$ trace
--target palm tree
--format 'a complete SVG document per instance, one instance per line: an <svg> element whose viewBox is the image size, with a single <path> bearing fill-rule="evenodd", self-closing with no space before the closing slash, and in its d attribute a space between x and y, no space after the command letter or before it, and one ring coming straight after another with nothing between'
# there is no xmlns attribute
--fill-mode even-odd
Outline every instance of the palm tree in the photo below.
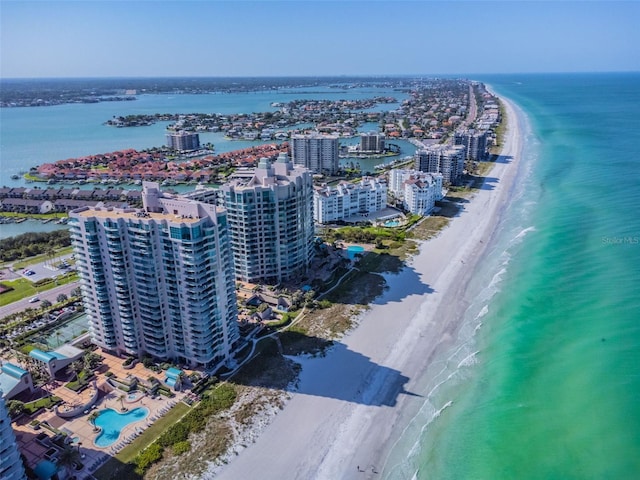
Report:
<svg viewBox="0 0 640 480"><path fill-rule="evenodd" d="M123 412L127 409L124 406L124 400L125 396L126 395L122 394L119 396L119 400L121 404L121 409Z"/></svg>
<svg viewBox="0 0 640 480"><path fill-rule="evenodd" d="M88 418L89 423L90 422L94 429L94 431L97 430L95 423L96 418L100 415L99 414L96 410L92 411Z"/></svg>
<svg viewBox="0 0 640 480"><path fill-rule="evenodd" d="M75 374L76 380L79 380L79 373L83 370L84 366L82 361L76 360L70 364L70 366L72 370Z"/></svg>

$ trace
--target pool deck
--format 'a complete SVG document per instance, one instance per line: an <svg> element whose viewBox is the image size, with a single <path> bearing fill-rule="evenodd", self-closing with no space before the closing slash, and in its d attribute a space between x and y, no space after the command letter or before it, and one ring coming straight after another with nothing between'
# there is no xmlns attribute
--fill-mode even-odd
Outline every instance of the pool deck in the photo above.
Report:
<svg viewBox="0 0 640 480"><path fill-rule="evenodd" d="M37 432L28 424L34 419L47 423L56 429L65 433L72 438L78 437L72 444L78 447L85 466L81 473L86 474L94 471L103 463L133 440L138 435L166 413L186 396L185 392L174 392L175 396L171 399L158 394L154 399L145 394L134 400L127 399L127 393L115 390L101 395L94 406L75 418L65 419L58 416L53 409L43 410L36 415L30 417L24 416L13 424L19 448L26 458L29 466L33 467L40 461L45 459L44 454L51 447L45 447L35 440L39 432L55 435L43 426ZM98 434L88 419L91 411L110 408L118 412L122 412L122 403L128 410L142 406L149 409L149 415L144 419L128 425L122 429L120 436L114 444L104 448L96 446L94 441ZM122 368L123 359L98 350L96 352L104 357L103 365L107 366L108 370L103 367L102 372L110 371L121 380L130 374L144 381L151 376L155 377L164 385L164 372L155 373L139 363L129 370ZM72 405L82 404L88 394L88 389L78 394L66 388L62 382L52 382L46 388L50 393L63 399L65 403ZM101 390L104 388L107 376L99 372L96 376L96 383ZM187 376L191 371L184 370ZM119 398L124 395L122 402Z"/></svg>

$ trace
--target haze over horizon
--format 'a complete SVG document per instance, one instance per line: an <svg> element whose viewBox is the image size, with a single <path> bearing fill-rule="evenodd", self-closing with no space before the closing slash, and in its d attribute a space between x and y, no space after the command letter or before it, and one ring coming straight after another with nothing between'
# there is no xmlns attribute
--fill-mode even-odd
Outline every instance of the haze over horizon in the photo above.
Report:
<svg viewBox="0 0 640 480"><path fill-rule="evenodd" d="M640 71L640 31L635 25L640 15L640 2L445 2L411 1L396 2L266 1L136 1L54 1L48 2L4 0L0 2L1 78L145 77L326 76L339 75L462 74L559 72Z"/></svg>

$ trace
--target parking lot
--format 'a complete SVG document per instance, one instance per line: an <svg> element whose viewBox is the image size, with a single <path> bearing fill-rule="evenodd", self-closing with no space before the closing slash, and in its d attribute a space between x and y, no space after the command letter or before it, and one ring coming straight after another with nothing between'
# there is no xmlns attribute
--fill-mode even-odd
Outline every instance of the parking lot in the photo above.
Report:
<svg viewBox="0 0 640 480"><path fill-rule="evenodd" d="M22 269L15 269L14 272L20 276L34 282L46 278L54 278L67 272L74 268L71 263L71 254L70 254L55 258L55 262L47 261L31 265Z"/></svg>

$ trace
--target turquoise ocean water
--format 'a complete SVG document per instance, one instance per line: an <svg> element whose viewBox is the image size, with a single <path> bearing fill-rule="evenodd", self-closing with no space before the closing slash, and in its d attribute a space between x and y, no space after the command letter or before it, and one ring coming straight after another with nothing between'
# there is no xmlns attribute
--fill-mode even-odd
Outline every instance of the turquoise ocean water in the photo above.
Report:
<svg viewBox="0 0 640 480"><path fill-rule="evenodd" d="M528 119L522 171L486 258L475 273L466 295L470 305L455 346L425 372L423 391L427 399L390 454L385 471L387 478L443 479L640 479L640 208L640 161L636 147L640 138L636 106L640 104L640 74L585 75L520 75L482 78L498 93L510 98L526 112Z"/></svg>
<svg viewBox="0 0 640 480"><path fill-rule="evenodd" d="M402 434L386 462L383 477L397 479L628 479L640 477L640 196L639 123L635 107L640 104L640 74L586 75L526 75L477 78L519 105L529 118L521 174L487 255L477 269L466 294L470 306L454 347L428 367L419 383L425 402ZM138 102L2 110L0 174L3 184L14 185L6 176L42 162L124 148L146 148L163 142L164 125L134 129L114 129L100 125L113 115L162 111L247 111L268 109L271 101L285 101L289 96L271 92L239 95L183 96L142 96ZM309 93L313 98L338 98L371 97L380 91L352 92ZM221 149L237 148L208 138Z"/></svg>

